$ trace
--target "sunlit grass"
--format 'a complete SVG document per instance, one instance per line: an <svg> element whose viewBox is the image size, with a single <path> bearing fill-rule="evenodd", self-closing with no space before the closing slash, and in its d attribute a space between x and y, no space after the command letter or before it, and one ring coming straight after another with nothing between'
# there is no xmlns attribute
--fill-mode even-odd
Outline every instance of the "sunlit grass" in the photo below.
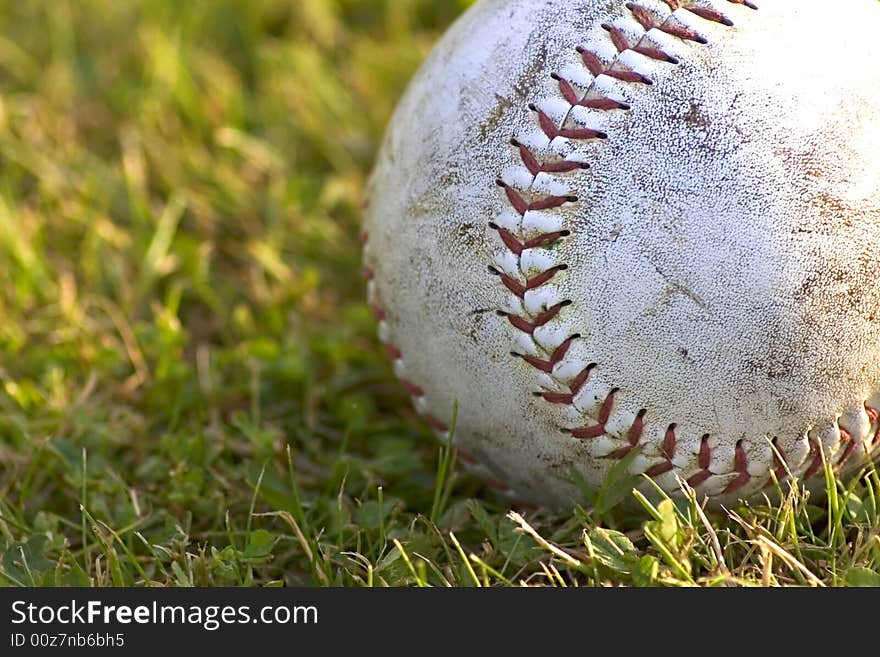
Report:
<svg viewBox="0 0 880 657"><path fill-rule="evenodd" d="M359 211L364 183L388 117L406 82L439 34L468 2L421 0L331 0L182 3L165 0L46 0L0 4L0 280L0 582L13 585L549 585L827 585L880 583L880 527L876 473L846 486L830 479L827 501L790 494L782 502L705 515L696 502L644 502L642 518L626 519L604 505L557 515L522 510L516 515L477 482L462 475L450 454L417 422L378 348L359 276Z"/></svg>

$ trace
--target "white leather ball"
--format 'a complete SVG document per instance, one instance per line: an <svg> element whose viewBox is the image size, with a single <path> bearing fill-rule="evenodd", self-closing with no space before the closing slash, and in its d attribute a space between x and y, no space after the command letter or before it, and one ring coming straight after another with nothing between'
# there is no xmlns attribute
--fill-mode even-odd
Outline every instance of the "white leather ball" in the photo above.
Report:
<svg viewBox="0 0 880 657"><path fill-rule="evenodd" d="M397 375L428 422L444 437L458 408L453 438L463 460L504 490L526 500L559 507L584 499L584 489L600 489L615 463L674 492L681 477L716 504L752 497L791 477L808 484L820 480L825 461L846 472L865 464L877 447L880 377L880 2L868 0L482 0L449 30L415 78L391 121L369 188L365 253L370 298Z"/></svg>

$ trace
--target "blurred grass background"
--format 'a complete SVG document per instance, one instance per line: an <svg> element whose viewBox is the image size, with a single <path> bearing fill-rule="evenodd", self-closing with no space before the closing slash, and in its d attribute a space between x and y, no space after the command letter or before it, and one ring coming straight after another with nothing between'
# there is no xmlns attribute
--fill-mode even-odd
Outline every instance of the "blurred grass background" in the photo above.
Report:
<svg viewBox="0 0 880 657"><path fill-rule="evenodd" d="M447 473L450 458L416 420L377 346L360 276L359 210L364 182L394 104L431 45L470 0L222 0L182 3L171 0L42 0L0 4L0 581L12 585L206 585L570 583L681 584L747 581L802 584L879 581L880 543L872 483L844 489L832 508L792 502L786 511L754 511L731 530L665 504L646 522L621 526L580 509L564 517L533 513L530 522L579 557L563 560L475 481ZM803 566L803 570L755 546L760 535Z"/></svg>

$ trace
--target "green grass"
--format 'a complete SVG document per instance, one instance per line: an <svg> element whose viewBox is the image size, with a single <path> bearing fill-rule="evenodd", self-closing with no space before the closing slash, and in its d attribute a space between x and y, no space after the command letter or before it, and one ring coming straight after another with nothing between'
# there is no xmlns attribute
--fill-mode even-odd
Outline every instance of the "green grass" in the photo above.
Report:
<svg viewBox="0 0 880 657"><path fill-rule="evenodd" d="M459 466L417 421L378 347L359 275L359 210L364 182L393 105L430 45L468 2L422 0L176 1L48 0L0 4L0 418L0 583L11 585L248 585L641 585L880 584L880 481L874 471L847 485L828 477L828 501L791 494L781 505L758 505L705 515L694 502L649 504L641 518L581 507L560 515L531 510L516 515Z"/></svg>

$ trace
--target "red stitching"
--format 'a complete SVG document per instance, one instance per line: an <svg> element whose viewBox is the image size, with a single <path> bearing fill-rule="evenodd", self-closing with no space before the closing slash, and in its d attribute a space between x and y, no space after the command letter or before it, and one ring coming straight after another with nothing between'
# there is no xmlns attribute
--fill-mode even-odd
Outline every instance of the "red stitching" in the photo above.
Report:
<svg viewBox="0 0 880 657"><path fill-rule="evenodd" d="M726 0L731 3L734 4L742 5L753 10L757 10L759 8L754 4L748 0Z"/></svg>
<svg viewBox="0 0 880 657"><path fill-rule="evenodd" d="M615 110L628 110L632 107L625 103L604 96L597 92L593 91L595 95L591 97L589 93L579 98L571 82L566 80L556 73L551 73L551 77L559 83L560 92L565 100L574 107L583 107L591 109L604 110L608 111ZM581 168L589 168L589 165L585 165Z"/></svg>
<svg viewBox="0 0 880 657"><path fill-rule="evenodd" d="M494 274L501 277L503 284L514 294L521 299L525 297L526 292L537 288L547 283L558 273L568 269L568 265L558 265L547 270L538 275L527 279L524 285L509 275L501 272L494 267L490 267L490 271Z"/></svg>
<svg viewBox="0 0 880 657"><path fill-rule="evenodd" d="M545 196L534 202L529 202L525 200L519 192L503 181L499 179L496 183L504 189L507 197L509 201L514 208L521 216L530 211L538 211L558 208L567 203L573 203L578 201L578 198L574 196Z"/></svg>
<svg viewBox="0 0 880 657"><path fill-rule="evenodd" d="M748 456L743 445L743 441L739 440L736 445L735 452L734 471L740 475L728 485L723 492L723 494L731 494L749 484L752 478L748 470Z"/></svg>
<svg viewBox="0 0 880 657"><path fill-rule="evenodd" d="M548 373L552 373L554 367L563 360L572 343L581 336L575 335L568 339L554 351L549 360L543 360L532 356L520 355L521 358L537 369Z"/></svg>
<svg viewBox="0 0 880 657"><path fill-rule="evenodd" d="M822 448L819 442L813 438L809 438L809 443L810 449L808 457L813 459L810 465L804 474L804 479L808 479L818 473L823 467L823 461Z"/></svg>
<svg viewBox="0 0 880 657"><path fill-rule="evenodd" d="M479 463L478 459L468 452L464 450L459 447L455 449L458 459L470 465L476 465Z"/></svg>
<svg viewBox="0 0 880 657"><path fill-rule="evenodd" d="M774 464L776 465L775 476L777 482L781 482L788 476L789 468L782 449L778 445L778 440L775 436L772 441L773 450L773 456ZM774 485L773 479L771 478L766 482L765 487Z"/></svg>
<svg viewBox="0 0 880 657"><path fill-rule="evenodd" d="M654 28L672 36L685 40L690 40L705 45L708 41L689 28L668 24L668 19L661 21L656 20L648 9L631 2L625 5L632 13L636 19L647 32Z"/></svg>
<svg viewBox="0 0 880 657"><path fill-rule="evenodd" d="M481 479L488 487L502 494L507 495L513 494L513 489L505 483L493 477L487 476L482 476Z"/></svg>
<svg viewBox="0 0 880 657"><path fill-rule="evenodd" d="M880 411L865 404L865 409L868 416L871 426L874 432L871 443L872 448L880 444Z"/></svg>
<svg viewBox="0 0 880 657"><path fill-rule="evenodd" d="M425 393L422 387L407 379L398 376L398 381L406 393L416 399L424 397ZM430 413L421 413L422 417L426 424L438 432L445 433L449 432L449 425ZM385 351L392 362L403 360L402 350L390 340L386 340L383 344ZM370 308L377 321L382 322L387 318L387 313L379 304L373 303ZM375 278L375 272L370 266L364 266L363 271L364 276L369 282ZM368 233L362 232L360 237L365 246L369 238Z"/></svg>
<svg viewBox="0 0 880 657"><path fill-rule="evenodd" d="M610 416L615 396L620 389L612 389L603 402L597 418L597 424L590 426L577 428L570 431L573 436L582 440L587 440L596 438L606 433L605 428Z"/></svg>
<svg viewBox="0 0 880 657"><path fill-rule="evenodd" d="M585 367L577 377L568 385L569 393L559 393L546 391L538 394L550 403L569 405L573 404L573 399L580 391L587 381L590 373L597 365L593 363Z"/></svg>
<svg viewBox="0 0 880 657"><path fill-rule="evenodd" d="M435 416L430 414L427 414L423 416L424 421L432 428L442 433L447 433L449 429L449 426Z"/></svg>
<svg viewBox="0 0 880 657"><path fill-rule="evenodd" d="M841 456L837 462L838 467L842 466L849 458L853 453L857 445L857 443L852 437L850 433L840 427L839 431L842 443L846 445Z"/></svg>
<svg viewBox="0 0 880 657"><path fill-rule="evenodd" d="M550 162L540 162L531 150L526 146L515 139L511 139L510 144L519 149L520 156L524 164L532 176L536 176L540 173L566 173L577 170L589 169L590 165L584 162L565 160L561 160Z"/></svg>
<svg viewBox="0 0 880 657"><path fill-rule="evenodd" d="M644 416L647 410L643 409L638 414L627 435L627 440L629 445L608 455L608 458L617 459L623 459L634 449L638 446L644 427Z"/></svg>
<svg viewBox="0 0 880 657"><path fill-rule="evenodd" d="M550 233L542 234L525 242L522 242L506 229L501 227L494 223L490 223L489 227L497 231L505 246L517 256L521 256L523 251L527 249L549 246L563 238L569 236L570 232L566 230Z"/></svg>
<svg viewBox="0 0 880 657"><path fill-rule="evenodd" d="M622 30L606 23L601 26L609 33L612 41L620 54L630 50L656 60L663 61L675 64L679 63L677 59L659 49L640 45L641 44L631 45Z"/></svg>
<svg viewBox="0 0 880 657"><path fill-rule="evenodd" d="M550 141L560 137L576 140L607 139L607 134L603 132L591 129L583 128L571 128L557 127L554 121L534 104L530 104L528 108L538 115L540 127Z"/></svg>
<svg viewBox="0 0 880 657"><path fill-rule="evenodd" d="M414 383L408 380L403 378L399 378L399 382L407 393L411 396L415 398L420 398L424 396L424 391L421 387Z"/></svg>
<svg viewBox="0 0 880 657"><path fill-rule="evenodd" d="M708 8L690 7L683 7L688 11L706 20L719 23L730 28L734 25L731 20L719 12ZM667 4L671 4L669 0L667 0Z"/></svg>
<svg viewBox="0 0 880 657"><path fill-rule="evenodd" d="M569 300L565 300L549 308L537 316L531 321L523 317L502 311L498 311L500 315L507 317L511 324L520 330L529 334L533 334L535 330L547 324L560 313L562 309L573 303Z"/></svg>
<svg viewBox="0 0 880 657"><path fill-rule="evenodd" d="M650 477L656 477L671 471L675 467L672 461L675 453L677 439L675 433L676 424L672 424L668 428L665 435L661 450L666 461L649 468L645 473Z"/></svg>
<svg viewBox="0 0 880 657"><path fill-rule="evenodd" d="M705 434L701 439L700 451L698 457L698 464L701 469L698 473L694 475L687 480L689 485L695 488L704 482L714 474L709 469L711 462L711 448L709 445L709 435Z"/></svg>
<svg viewBox="0 0 880 657"><path fill-rule="evenodd" d="M599 57L594 53L582 47L575 49L580 53L584 64L591 73L596 77L604 75L626 82L651 85L652 81L646 77L636 72L625 70L616 69L613 67L622 65L617 61L609 67L605 67Z"/></svg>

